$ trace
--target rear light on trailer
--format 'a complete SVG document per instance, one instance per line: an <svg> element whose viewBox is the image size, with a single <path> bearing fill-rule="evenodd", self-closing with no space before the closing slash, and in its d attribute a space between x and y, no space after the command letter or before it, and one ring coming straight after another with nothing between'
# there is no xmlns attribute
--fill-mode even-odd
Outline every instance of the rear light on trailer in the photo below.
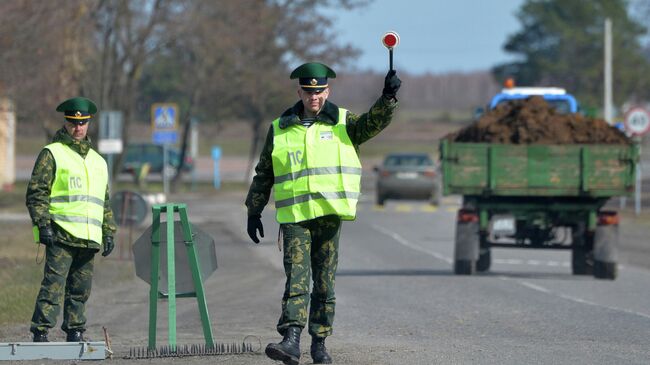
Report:
<svg viewBox="0 0 650 365"><path fill-rule="evenodd" d="M604 226L609 225L618 225L620 221L619 215L614 211L603 211L598 213L598 225Z"/></svg>
<svg viewBox="0 0 650 365"><path fill-rule="evenodd" d="M457 221L461 223L466 223L477 222L479 221L479 217L476 211L467 209L459 209L457 217Z"/></svg>

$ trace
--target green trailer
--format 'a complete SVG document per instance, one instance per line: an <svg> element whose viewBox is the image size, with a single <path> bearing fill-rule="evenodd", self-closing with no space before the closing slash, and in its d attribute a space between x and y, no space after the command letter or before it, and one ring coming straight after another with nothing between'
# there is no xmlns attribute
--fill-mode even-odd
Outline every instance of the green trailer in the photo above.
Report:
<svg viewBox="0 0 650 365"><path fill-rule="evenodd" d="M635 165L638 161L639 151L636 145L619 144L518 145L482 143L460 143L446 139L441 141L440 154L444 195L463 195L463 203L457 215L454 261L454 273L466 275L489 270L491 263L491 249L497 247L567 249L572 251L572 272L576 275L593 275L598 278L614 279L617 273L618 213L603 208L610 197L630 195L634 189Z"/></svg>

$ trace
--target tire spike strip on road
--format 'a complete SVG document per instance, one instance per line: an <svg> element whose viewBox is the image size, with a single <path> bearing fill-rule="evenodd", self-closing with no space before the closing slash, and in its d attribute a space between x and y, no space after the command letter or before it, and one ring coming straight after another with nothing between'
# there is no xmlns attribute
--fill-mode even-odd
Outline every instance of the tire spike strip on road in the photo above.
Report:
<svg viewBox="0 0 650 365"><path fill-rule="evenodd" d="M123 357L126 359L145 359L171 357L204 356L251 353L255 352L251 343L231 343L227 344L221 343L217 343L213 346L209 346L205 344L197 344L178 346L173 346L167 345L152 349L145 347L134 347L130 348L128 356Z"/></svg>

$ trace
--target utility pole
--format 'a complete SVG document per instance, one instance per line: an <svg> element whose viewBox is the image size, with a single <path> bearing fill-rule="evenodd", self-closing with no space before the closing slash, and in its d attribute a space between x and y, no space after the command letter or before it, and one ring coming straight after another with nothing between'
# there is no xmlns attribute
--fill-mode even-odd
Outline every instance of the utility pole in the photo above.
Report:
<svg viewBox="0 0 650 365"><path fill-rule="evenodd" d="M611 125L613 122L613 110L612 77L612 23L610 18L605 18L604 43L604 119Z"/></svg>

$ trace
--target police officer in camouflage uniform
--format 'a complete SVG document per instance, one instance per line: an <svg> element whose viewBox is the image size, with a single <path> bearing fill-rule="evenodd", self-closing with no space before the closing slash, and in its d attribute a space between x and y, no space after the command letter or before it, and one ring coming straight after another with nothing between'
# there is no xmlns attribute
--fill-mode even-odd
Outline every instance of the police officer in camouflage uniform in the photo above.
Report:
<svg viewBox="0 0 650 365"><path fill-rule="evenodd" d="M383 93L366 114L356 115L328 101L329 91L328 80L336 76L332 69L320 63L306 63L295 69L290 76L299 80L298 94L301 100L275 120L270 127L245 204L248 209L247 231L253 242L258 243L257 233L264 237L261 214L269 199L273 186L277 220L283 237L283 259L286 277L286 283L282 303L282 312L276 329L284 337L280 343L270 343L265 352L272 359L282 361L286 364L298 364L300 356L299 344L301 331L307 324L312 340L310 352L315 364L332 363L325 346L325 338L331 334L335 308L334 283L338 260L338 245L342 220L354 220L356 213L356 206L360 192L361 165L358 156L358 147L388 126L397 105L396 95L401 82L392 69L386 76ZM313 289L310 296L310 276L313 280Z"/></svg>
<svg viewBox="0 0 650 365"><path fill-rule="evenodd" d="M91 148L91 142L87 135L88 123L97 111L95 104L89 99L78 97L63 101L56 110L64 113L65 121L63 128L59 129L51 142L40 153L36 161L26 193L26 203L34 228L35 240L46 246L44 276L36 302L30 328L34 342L48 342L47 332L55 326L63 298L63 319L62 328L67 334L66 341L71 342L85 341L83 334L86 322L84 311L91 290L94 255L102 249L102 256L108 256L114 248L113 239L116 229L109 201L107 166L102 157Z"/></svg>

